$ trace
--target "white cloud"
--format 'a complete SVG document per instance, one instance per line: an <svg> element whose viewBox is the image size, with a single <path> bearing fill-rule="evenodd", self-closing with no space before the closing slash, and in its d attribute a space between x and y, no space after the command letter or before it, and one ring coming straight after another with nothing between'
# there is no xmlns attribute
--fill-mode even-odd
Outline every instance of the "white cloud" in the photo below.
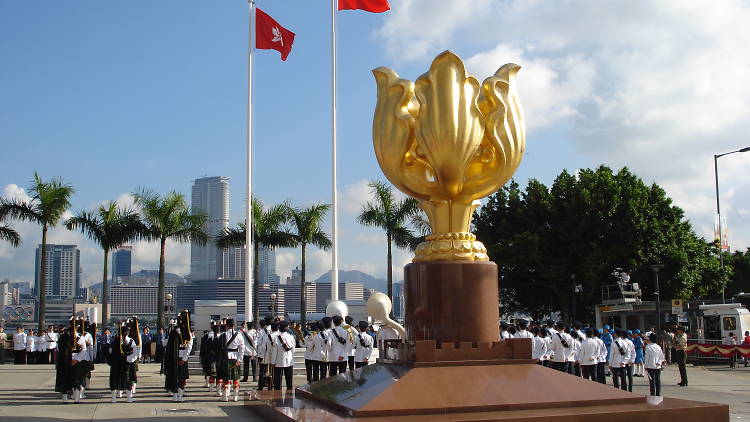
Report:
<svg viewBox="0 0 750 422"><path fill-rule="evenodd" d="M750 56L745 53L750 42L750 4L737 0L721 2L706 8L706 2L677 0L628 3L613 1L588 2L582 1L556 2L529 1L479 2L436 2L432 0L413 0L401 2L395 13L388 16L377 35L384 41L393 60L397 62L410 61L426 70L431 58L448 47L466 56L469 69L482 79L506 62L515 61L523 67L519 74L519 90L530 130L529 143L538 142L533 129L547 127L565 136L575 152L594 164L604 163L612 167L628 166L647 181L662 185L698 228L714 220L712 155L747 146L746 135L750 127ZM747 248L750 229L736 210L750 208L750 180L747 176L750 154L722 158L720 164L723 209L736 236L732 247ZM459 8L472 13L468 20Z"/></svg>
<svg viewBox="0 0 750 422"><path fill-rule="evenodd" d="M340 209L346 213L352 215L358 214L361 210L363 205L372 199L371 198L370 189L368 185L369 181L364 179L354 183L344 186L339 197L339 201Z"/></svg>

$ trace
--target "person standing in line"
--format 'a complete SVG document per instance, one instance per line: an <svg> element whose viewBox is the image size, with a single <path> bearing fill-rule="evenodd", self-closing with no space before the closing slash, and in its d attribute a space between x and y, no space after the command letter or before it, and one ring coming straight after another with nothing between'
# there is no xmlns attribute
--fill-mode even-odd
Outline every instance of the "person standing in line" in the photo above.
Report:
<svg viewBox="0 0 750 422"><path fill-rule="evenodd" d="M333 336L332 351L331 355L329 357L329 375L333 377L339 373L343 374L346 372L348 357L348 331L342 327L343 318L338 315L332 317L334 326L331 331Z"/></svg>
<svg viewBox="0 0 750 422"><path fill-rule="evenodd" d="M606 350L606 362L609 362L610 354L611 344L613 340L613 337L610 331L610 326L605 324L602 330L601 338L605 346ZM609 365L605 365L605 376L610 375L610 370Z"/></svg>
<svg viewBox="0 0 750 422"><path fill-rule="evenodd" d="M0 325L0 365L4 365L5 363L5 346L7 339L7 335L4 331L4 327Z"/></svg>
<svg viewBox="0 0 750 422"><path fill-rule="evenodd" d="M508 331L508 325L505 321L501 321L500 326L500 340L504 340L512 338L512 337Z"/></svg>
<svg viewBox="0 0 750 422"><path fill-rule="evenodd" d="M150 332L149 326L148 328L147 326L143 328L143 333L141 336L142 345L141 352L141 363L145 364L146 363L151 363L152 359L151 352L151 345L153 341L153 336Z"/></svg>
<svg viewBox="0 0 750 422"><path fill-rule="evenodd" d="M35 340L36 334L33 330L29 330L25 338L27 344L25 345L27 364L36 364L36 355Z"/></svg>
<svg viewBox="0 0 750 422"><path fill-rule="evenodd" d="M335 362L333 355L333 344L335 340L332 333L333 323L331 317L324 317L322 320L323 327L322 330L327 340L326 344L325 356L326 360L321 366L321 373L320 378L322 379L328 377L331 369L330 368Z"/></svg>
<svg viewBox="0 0 750 422"><path fill-rule="evenodd" d="M546 329L542 329L540 334L545 342L545 353L543 356L543 367L550 367L551 363L551 359L553 354L552 343L552 335L549 329L544 328Z"/></svg>
<svg viewBox="0 0 750 422"><path fill-rule="evenodd" d="M67 404L70 396L73 394L72 373L72 356L74 341L74 336L71 327L59 329L60 334L57 338L57 358L55 364L55 372L56 376L55 383L55 392L61 393L62 397L62 403Z"/></svg>
<svg viewBox="0 0 750 422"><path fill-rule="evenodd" d="M254 322L247 322L246 327L240 330L244 342L243 363L243 376L240 382L248 382L248 377L252 371L252 382L257 382L256 366L258 353L257 352L257 340L258 334Z"/></svg>
<svg viewBox="0 0 750 422"><path fill-rule="evenodd" d="M165 333L163 328L159 328L154 341L156 342L156 350L155 363L162 363L164 352L168 339Z"/></svg>
<svg viewBox="0 0 750 422"><path fill-rule="evenodd" d="M274 343L274 338L278 331L272 330L275 323L270 322L270 318L261 322L261 328L258 343L259 359L260 365L258 390L262 390L266 386L268 390L272 390L272 377L273 373L272 366L272 359Z"/></svg>
<svg viewBox="0 0 750 422"><path fill-rule="evenodd" d="M533 338L533 334L528 331L527 332L528 322L529 321L522 319L518 321L519 329L513 336L513 338Z"/></svg>
<svg viewBox="0 0 750 422"><path fill-rule="evenodd" d="M73 344L71 376L74 402L78 404L83 397L84 392L86 377L90 367L89 354L87 347L86 338L83 334L83 320L78 320L74 317L72 330L74 338Z"/></svg>
<svg viewBox="0 0 750 422"><path fill-rule="evenodd" d="M315 333L313 336L313 343L314 343L312 355L313 365L313 382L327 377L327 371L328 351L330 347L331 338L327 335L322 322L316 322L313 331Z"/></svg>
<svg viewBox="0 0 750 422"><path fill-rule="evenodd" d="M532 359L537 360L537 364L543 365L544 358L547 352L545 340L539 335L541 331L539 327L533 327L531 330L532 335L534 336L532 340Z"/></svg>
<svg viewBox="0 0 750 422"><path fill-rule="evenodd" d="M571 353L569 359L569 373L578 377L581 377L580 357L581 347L581 337L579 337L577 330L571 330L569 333L572 339L572 346Z"/></svg>
<svg viewBox="0 0 750 422"><path fill-rule="evenodd" d="M744 335L744 339L742 343L742 347L747 349L750 348L750 331L745 331ZM744 367L748 367L748 361L749 361L748 357L743 357Z"/></svg>
<svg viewBox="0 0 750 422"><path fill-rule="evenodd" d="M50 357L50 363L55 364L57 361L57 340L59 336L57 332L55 331L54 326L50 325L48 328L46 335L47 345Z"/></svg>
<svg viewBox="0 0 750 422"><path fill-rule="evenodd" d="M684 327L678 326L674 338L675 360L678 364L681 380L677 385L685 387L688 386L688 380L686 368L687 358L687 336L684 331Z"/></svg>
<svg viewBox="0 0 750 422"><path fill-rule="evenodd" d="M646 345L644 352L644 365L648 374L650 395L655 396L661 396L660 392L661 384L660 377L663 365L666 364L666 359L664 353L657 343L658 338L655 333L651 333L645 340Z"/></svg>
<svg viewBox="0 0 750 422"><path fill-rule="evenodd" d="M17 327L17 330L13 337L14 349L14 363L18 365L27 363L26 348L27 335L22 327Z"/></svg>
<svg viewBox="0 0 750 422"><path fill-rule="evenodd" d="M628 391L632 393L633 377L633 368L636 356L635 346L631 338L632 334L631 330L624 331L625 335L622 339L628 349L628 354L629 358L626 367L626 372L628 384Z"/></svg>
<svg viewBox="0 0 750 422"><path fill-rule="evenodd" d="M304 356L305 362L305 370L307 382L310 383L313 381L313 372L315 369L314 360L315 362L315 346L314 337L317 333L313 330L307 329L312 325L308 323L306 328L305 328L300 346L305 348L305 352Z"/></svg>
<svg viewBox="0 0 750 422"><path fill-rule="evenodd" d="M551 361L552 368L562 372L568 372L568 361L572 348L572 337L568 334L564 332L565 326L563 323L559 322L556 327L557 331L552 337L552 351L553 355Z"/></svg>
<svg viewBox="0 0 750 422"><path fill-rule="evenodd" d="M663 350L665 354L668 364L676 363L674 359L676 356L674 344L675 335L671 329L665 329L662 335L661 344Z"/></svg>
<svg viewBox="0 0 750 422"><path fill-rule="evenodd" d="M109 383L111 394L111 402L116 404L118 396L127 391L127 402L133 402L131 371L130 366L135 364L136 357L134 341L129 337L129 327L125 324L121 324L115 344L107 344L111 349Z"/></svg>
<svg viewBox="0 0 750 422"><path fill-rule="evenodd" d="M600 349L599 345L594 338L593 334L590 329L587 328L585 333L585 338L581 343L579 356L579 362L583 378L593 381L598 381L597 376L597 366L600 355Z"/></svg>
<svg viewBox="0 0 750 422"><path fill-rule="evenodd" d="M49 364L49 354L48 349L47 334L46 330L42 330L39 334L35 339L35 346L37 350L37 364Z"/></svg>
<svg viewBox="0 0 750 422"><path fill-rule="evenodd" d="M275 344L273 350L272 360L274 367L274 390L281 390L282 376L284 377L287 391L291 391L293 387L292 384L295 343L295 337L288 332L289 325L289 321L285 320L279 323L279 334L275 339ZM237 401L237 397L235 394L235 401Z"/></svg>
<svg viewBox="0 0 750 422"><path fill-rule="evenodd" d="M358 326L358 333L355 339L356 344L355 349L355 369L363 367L368 365L374 346L374 339L366 332L368 327L368 326L366 321L359 321Z"/></svg>
<svg viewBox="0 0 750 422"><path fill-rule="evenodd" d="M626 344L626 340L621 339L627 335L624 332L620 331L618 336L613 340L610 355L609 364L613 379L614 387L627 391L626 371L626 366L630 359L629 353L629 349Z"/></svg>
<svg viewBox="0 0 750 422"><path fill-rule="evenodd" d="M593 340L596 342L599 348L599 354L597 362L596 373L596 381L602 384L606 384L606 372L605 368L607 365L607 350L603 342L600 338L603 330L599 329L592 329Z"/></svg>
<svg viewBox="0 0 750 422"><path fill-rule="evenodd" d="M644 341L639 329L635 329L633 334L632 339L635 349L634 370L634 377L644 377L644 354L643 356L644 348Z"/></svg>
<svg viewBox="0 0 750 422"><path fill-rule="evenodd" d="M225 403L229 400L230 388L234 387L234 401L237 401L239 395L242 360L244 353L244 341L240 336L240 332L235 329L235 321L229 317L226 321L226 330L220 337L220 341L225 351L222 357L222 363L225 368L222 372L227 375L221 377L222 381L222 399Z"/></svg>
<svg viewBox="0 0 750 422"><path fill-rule="evenodd" d="M733 332L729 332L727 337L725 337L722 341L722 345L729 346L736 346L737 342ZM736 364L736 353L733 353L731 357L729 362L730 368L735 368Z"/></svg>
<svg viewBox="0 0 750 422"><path fill-rule="evenodd" d="M348 343L347 347L348 355L347 359L348 363L348 367L349 371L355 369L355 338L358 334L358 330L353 326L353 317L349 316L346 316L345 319L344 329L348 332Z"/></svg>
<svg viewBox="0 0 750 422"><path fill-rule="evenodd" d="M204 388L208 388L210 393L212 392L213 384L213 377L215 377L215 371L212 365L213 361L211 352L212 348L213 330L206 330L200 340L199 352L199 356L201 364L202 373L204 377ZM215 322L211 321L210 324L212 329Z"/></svg>

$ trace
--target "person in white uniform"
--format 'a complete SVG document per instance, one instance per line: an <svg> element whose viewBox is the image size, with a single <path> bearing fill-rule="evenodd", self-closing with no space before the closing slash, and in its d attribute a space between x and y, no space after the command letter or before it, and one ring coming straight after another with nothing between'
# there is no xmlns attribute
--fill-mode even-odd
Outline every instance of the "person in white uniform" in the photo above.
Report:
<svg viewBox="0 0 750 422"><path fill-rule="evenodd" d="M273 349L272 356L272 360L274 367L274 380L273 382L275 390L281 390L282 373L286 383L286 390L292 390L293 367L295 344L295 339L293 335L288 332L289 322L285 320L280 322L279 327L279 334L274 338L275 343Z"/></svg>
<svg viewBox="0 0 750 422"><path fill-rule="evenodd" d="M246 328L241 330L244 343L243 362L243 376L240 382L248 382L248 377L252 371L252 381L256 383L257 379L256 367L257 365L257 341L258 333L255 327L255 322L246 322Z"/></svg>
<svg viewBox="0 0 750 422"><path fill-rule="evenodd" d="M334 326L331 331L333 336L331 354L329 357L329 375L334 376L340 373L346 373L348 357L349 332L342 327L343 319L340 315L336 315L332 317Z"/></svg>
<svg viewBox="0 0 750 422"><path fill-rule="evenodd" d="M219 377L222 381L222 400L227 402L230 392L230 388L233 387L234 395L234 401L237 401L240 388L240 381L242 361L242 357L244 354L244 341L239 330L235 330L235 321L230 318L226 320L226 331L220 336L220 344L222 344L225 356L221 356L220 365L223 367L219 369L221 375Z"/></svg>
<svg viewBox="0 0 750 422"><path fill-rule="evenodd" d="M368 325L366 321L359 321L358 326L358 333L354 340L355 340L355 354L354 358L355 364L355 368L360 368L368 365L370 357L371 357L374 345L374 340L367 332Z"/></svg>

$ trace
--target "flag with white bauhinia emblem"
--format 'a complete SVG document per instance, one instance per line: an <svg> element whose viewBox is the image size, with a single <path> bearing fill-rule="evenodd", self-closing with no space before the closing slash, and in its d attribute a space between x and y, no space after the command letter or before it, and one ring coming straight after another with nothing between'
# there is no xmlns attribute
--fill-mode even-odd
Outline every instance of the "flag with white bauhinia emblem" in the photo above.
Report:
<svg viewBox="0 0 750 422"><path fill-rule="evenodd" d="M260 9L256 7L256 49L272 49L281 52L281 58L284 62L291 51L295 35L296 34L282 26L267 14Z"/></svg>

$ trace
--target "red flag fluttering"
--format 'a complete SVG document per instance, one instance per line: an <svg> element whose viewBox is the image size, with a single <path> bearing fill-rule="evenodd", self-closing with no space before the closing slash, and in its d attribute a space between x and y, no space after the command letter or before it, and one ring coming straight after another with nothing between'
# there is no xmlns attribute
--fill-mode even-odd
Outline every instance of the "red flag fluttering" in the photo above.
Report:
<svg viewBox="0 0 750 422"><path fill-rule="evenodd" d="M284 62L291 51L295 36L295 33L287 29L282 26L267 14L260 9L256 7L256 49L272 49L281 52L281 58Z"/></svg>
<svg viewBox="0 0 750 422"><path fill-rule="evenodd" d="M338 10L362 10L374 13L381 13L389 10L390 8L389 4L387 0L338 0Z"/></svg>

